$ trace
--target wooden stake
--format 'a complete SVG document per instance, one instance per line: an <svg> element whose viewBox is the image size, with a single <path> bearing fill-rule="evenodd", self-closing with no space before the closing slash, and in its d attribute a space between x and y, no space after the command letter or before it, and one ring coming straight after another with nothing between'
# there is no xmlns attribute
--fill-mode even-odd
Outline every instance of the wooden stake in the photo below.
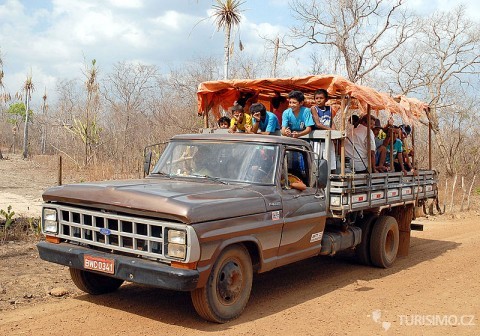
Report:
<svg viewBox="0 0 480 336"><path fill-rule="evenodd" d="M448 183L448 178L446 178L445 183L444 202L443 200L443 213L445 213L446 209L446 201L447 197Z"/></svg>
<svg viewBox="0 0 480 336"><path fill-rule="evenodd" d="M454 178L452 189L451 197L450 212L453 212L454 194L455 188L457 180L457 173Z"/></svg>
<svg viewBox="0 0 480 336"><path fill-rule="evenodd" d="M62 185L62 157L63 156L59 155L58 160L58 168L57 183L59 186Z"/></svg>
<svg viewBox="0 0 480 336"><path fill-rule="evenodd" d="M467 210L470 210L470 197L473 186L475 181L476 175L474 175L472 182L469 189L467 200Z"/></svg>
<svg viewBox="0 0 480 336"><path fill-rule="evenodd" d="M464 182L464 178L462 175L462 185L461 183L462 191L462 195L460 211L463 211L464 202L466 194L466 190Z"/></svg>

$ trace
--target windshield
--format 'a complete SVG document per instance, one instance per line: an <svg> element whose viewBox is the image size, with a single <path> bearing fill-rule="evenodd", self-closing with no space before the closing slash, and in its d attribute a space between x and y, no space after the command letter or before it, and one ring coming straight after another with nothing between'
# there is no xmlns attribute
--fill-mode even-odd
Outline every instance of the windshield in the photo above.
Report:
<svg viewBox="0 0 480 336"><path fill-rule="evenodd" d="M172 141L168 145L152 172L152 174L160 174L167 175L171 177L176 176L198 178L214 178L226 182L241 182L265 184L274 184L275 173L277 164L278 150L278 146L270 144L227 142L197 141Z"/></svg>

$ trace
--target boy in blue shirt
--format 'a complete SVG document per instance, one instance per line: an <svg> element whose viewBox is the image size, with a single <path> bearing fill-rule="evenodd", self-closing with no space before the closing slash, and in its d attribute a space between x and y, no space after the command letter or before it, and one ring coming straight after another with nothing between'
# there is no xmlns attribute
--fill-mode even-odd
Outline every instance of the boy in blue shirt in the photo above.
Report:
<svg viewBox="0 0 480 336"><path fill-rule="evenodd" d="M260 134L268 135L274 133L280 129L279 121L274 113L267 111L265 106L260 103L253 103L250 108L250 113L252 116L253 125L252 129L252 133L256 134L260 129Z"/></svg>
<svg viewBox="0 0 480 336"><path fill-rule="evenodd" d="M326 106L326 102L328 101L328 95L327 91L323 89L318 89L320 90L315 91L314 96L315 105L311 106L311 111L313 119L314 120L316 129L323 130L329 130L333 129L332 126L332 117L333 119L331 108L330 106Z"/></svg>
<svg viewBox="0 0 480 336"><path fill-rule="evenodd" d="M312 130L312 128L315 124L312 117L311 110L303 105L305 99L304 94L300 91L291 91L288 96L289 108L283 112L282 119L282 127L281 131L282 135L297 138L301 136L309 134Z"/></svg>

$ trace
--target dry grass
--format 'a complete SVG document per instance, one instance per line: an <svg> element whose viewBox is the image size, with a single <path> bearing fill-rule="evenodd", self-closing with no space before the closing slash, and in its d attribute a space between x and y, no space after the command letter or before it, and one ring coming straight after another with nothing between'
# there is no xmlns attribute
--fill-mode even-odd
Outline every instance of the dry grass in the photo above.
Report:
<svg viewBox="0 0 480 336"><path fill-rule="evenodd" d="M62 184L70 183L90 181L115 180L120 179L127 179L142 178L143 176L142 170L140 166L137 168L130 171L120 171L115 163L108 162L82 167L77 166L73 161L62 158ZM31 160L36 164L46 167L50 170L58 173L59 167L59 155L37 155Z"/></svg>

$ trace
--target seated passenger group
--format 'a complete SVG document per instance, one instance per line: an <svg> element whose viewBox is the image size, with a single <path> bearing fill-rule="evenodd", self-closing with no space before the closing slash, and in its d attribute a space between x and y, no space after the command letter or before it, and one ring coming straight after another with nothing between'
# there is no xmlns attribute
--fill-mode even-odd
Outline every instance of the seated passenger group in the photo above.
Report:
<svg viewBox="0 0 480 336"><path fill-rule="evenodd" d="M310 108L304 107L305 95L300 91L291 91L288 95L288 108L281 113L282 119L280 123L276 113L269 112L262 103L252 103L247 114L242 105L236 104L231 108L232 118L222 117L218 120L219 128L228 129L228 133L241 132L252 134L262 134L266 135L273 134L280 130L281 135L296 138L309 134L313 129L326 130L334 129L331 107L326 105L328 94L326 90L321 89L314 92L314 105ZM367 173L369 159L373 172L386 172L390 170L391 137L393 137L393 154L394 162L393 166L395 171L405 173L413 169L407 152L404 158L405 146L404 141L407 134L404 128L394 128L391 124L383 128L380 124L380 120L371 115L370 124L370 153L367 153L367 141L368 121L366 115L360 118L354 114L351 119L352 123L347 126L347 138L345 144L346 156L351 158L355 173Z"/></svg>

